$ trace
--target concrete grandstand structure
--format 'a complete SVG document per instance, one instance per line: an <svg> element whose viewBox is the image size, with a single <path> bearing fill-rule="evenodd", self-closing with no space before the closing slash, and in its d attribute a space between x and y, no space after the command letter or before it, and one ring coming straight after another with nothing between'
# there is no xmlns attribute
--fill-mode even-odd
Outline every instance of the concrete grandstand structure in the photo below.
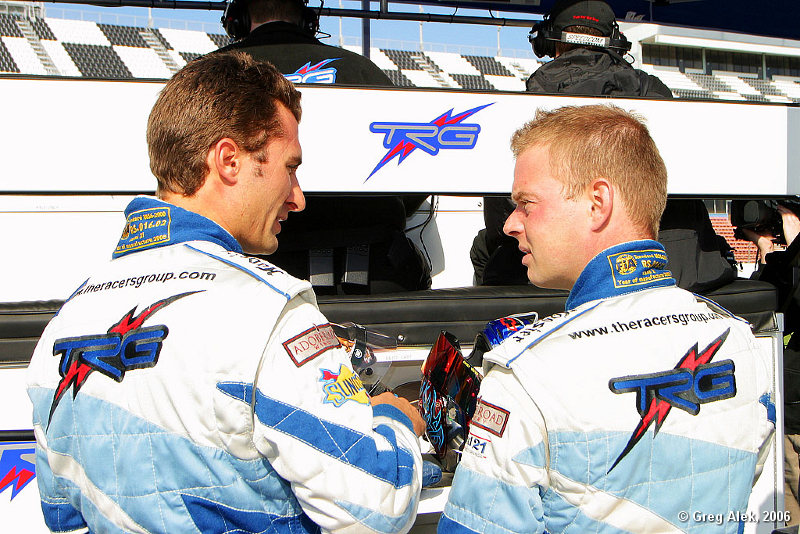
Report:
<svg viewBox="0 0 800 534"><path fill-rule="evenodd" d="M78 77L102 79L166 79L191 59L214 50L230 42L227 35L194 30L112 24L48 17L40 7L14 11L8 7L20 4L0 2L0 73ZM628 22L622 22L622 30L634 44L630 54L637 66L661 78L677 98L793 103L800 102L800 41ZM485 56L466 53L372 47L369 57L385 71L398 86L476 90L523 91L525 79L544 62L530 54L526 57ZM361 46L344 46L361 53Z"/></svg>

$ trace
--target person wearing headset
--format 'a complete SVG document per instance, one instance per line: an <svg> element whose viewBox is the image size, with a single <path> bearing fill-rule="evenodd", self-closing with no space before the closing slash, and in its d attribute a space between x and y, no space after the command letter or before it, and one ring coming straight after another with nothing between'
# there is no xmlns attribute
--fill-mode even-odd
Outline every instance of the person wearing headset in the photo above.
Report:
<svg viewBox="0 0 800 534"><path fill-rule="evenodd" d="M782 250L776 246L778 239L771 233L775 230L740 228L744 238L754 243L758 249L759 268L750 277L771 283L778 289L779 308L784 315L783 386L784 416L784 507L787 527L800 524L800 333L800 300L797 291L800 284L797 280L797 260L800 244L796 239L800 232L800 217L792 210L778 203L776 210L780 217L782 233L786 248Z"/></svg>
<svg viewBox="0 0 800 534"><path fill-rule="evenodd" d="M529 37L534 53L539 57L549 56L554 59L533 72L526 84L527 92L595 96L634 96L672 98L671 90L659 79L631 66L623 56L631 49L631 44L620 31L613 10L606 2L599 0L558 0L546 17L532 28Z"/></svg>
<svg viewBox="0 0 800 534"><path fill-rule="evenodd" d="M528 38L537 57L552 57L551 61L538 68L526 81L527 92L544 94L562 94L586 96L637 97L673 99L671 91L660 79L633 67L623 56L631 49L631 43L620 31L614 12L606 2L599 0L558 0L542 21L533 26ZM666 248L671 261L670 268L680 287L695 292L706 292L733 281L737 276L730 246L713 229L706 207L700 199L669 199L662 218L658 239ZM519 285L527 282L516 241L503 233L503 224L515 207L509 197L484 197L485 228L476 237L470 253L477 285Z"/></svg>
<svg viewBox="0 0 800 534"><path fill-rule="evenodd" d="M272 63L293 83L345 84L384 86L393 86L392 82L384 72L367 58L344 49L324 44L316 38L319 28L319 19L316 12L306 5L308 0L231 0L227 5L221 21L226 32L235 42L220 50L240 49L257 59L266 60Z"/></svg>

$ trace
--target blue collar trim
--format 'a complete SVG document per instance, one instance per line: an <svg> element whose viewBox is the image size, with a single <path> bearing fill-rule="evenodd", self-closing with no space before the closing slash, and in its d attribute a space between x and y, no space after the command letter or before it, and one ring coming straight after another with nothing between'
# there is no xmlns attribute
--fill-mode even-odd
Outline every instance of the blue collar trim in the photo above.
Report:
<svg viewBox="0 0 800 534"><path fill-rule="evenodd" d="M201 215L151 197L137 197L125 208L126 222L121 238L111 258L115 259L131 253L189 241L206 241L215 243L230 251L242 253L242 248L233 236L213 221Z"/></svg>
<svg viewBox="0 0 800 534"><path fill-rule="evenodd" d="M594 257L583 270L571 291L566 303L566 310L571 310L590 301L617 296L652 288L674 286L676 283L670 271L666 269L668 259L663 245L653 240L640 240L613 246Z"/></svg>

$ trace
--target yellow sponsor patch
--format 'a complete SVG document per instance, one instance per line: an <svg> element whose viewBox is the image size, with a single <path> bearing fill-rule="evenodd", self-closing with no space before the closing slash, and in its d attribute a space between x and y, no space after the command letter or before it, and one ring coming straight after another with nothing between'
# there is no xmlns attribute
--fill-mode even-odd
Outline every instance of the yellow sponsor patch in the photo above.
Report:
<svg viewBox="0 0 800 534"><path fill-rule="evenodd" d="M333 404L338 408L347 401L354 401L363 404L370 404L369 397L359 377L346 366L342 364L337 372L321 369L322 375L319 382L323 382L324 402Z"/></svg>
<svg viewBox="0 0 800 534"><path fill-rule="evenodd" d="M666 254L659 250L639 250L609 255L608 260L612 269L614 288L623 288L647 284L661 280L667 279L671 277L670 271L665 270L667 262Z"/></svg>
<svg viewBox="0 0 800 534"><path fill-rule="evenodd" d="M137 250L167 243L171 238L171 216L169 207L160 207L141 210L130 213L127 218L120 240L113 254L118 255L133 250Z"/></svg>

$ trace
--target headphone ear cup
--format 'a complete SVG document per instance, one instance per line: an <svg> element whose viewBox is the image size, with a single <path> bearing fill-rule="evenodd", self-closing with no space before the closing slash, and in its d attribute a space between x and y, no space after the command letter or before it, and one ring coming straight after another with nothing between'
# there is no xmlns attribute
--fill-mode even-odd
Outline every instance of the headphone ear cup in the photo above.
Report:
<svg viewBox="0 0 800 534"><path fill-rule="evenodd" d="M615 20L612 26L612 30L610 38L610 48L618 49L620 54L623 55L631 50L632 44L621 32L618 25Z"/></svg>
<svg viewBox="0 0 800 534"><path fill-rule="evenodd" d="M250 31L250 19L249 12L245 3L243 0L230 0L227 4L221 19L221 22L228 36L235 40L239 40L247 36Z"/></svg>
<svg viewBox="0 0 800 534"><path fill-rule="evenodd" d="M319 17L316 10L307 6L307 3L303 9L302 20L301 25L304 30L309 33L313 35L317 34L319 30Z"/></svg>
<svg viewBox="0 0 800 534"><path fill-rule="evenodd" d="M532 44L533 50L537 57L544 57L546 56L553 57L555 52L553 42L546 38L546 36L551 30L552 23L548 18L544 18L542 21L534 25L529 35L529 40Z"/></svg>

